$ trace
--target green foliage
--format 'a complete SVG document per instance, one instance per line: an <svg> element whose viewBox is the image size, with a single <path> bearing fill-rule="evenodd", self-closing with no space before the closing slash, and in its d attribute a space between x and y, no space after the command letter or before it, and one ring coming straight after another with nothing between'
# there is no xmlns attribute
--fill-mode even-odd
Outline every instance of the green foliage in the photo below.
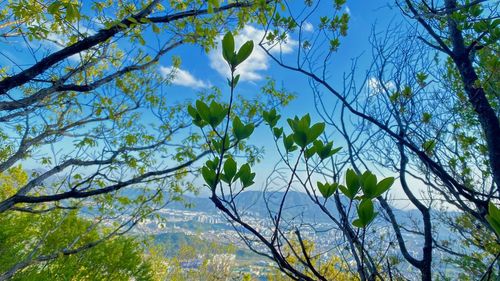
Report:
<svg viewBox="0 0 500 281"><path fill-rule="evenodd" d="M317 123L311 126L310 125L310 117L308 113L299 119L297 116L293 119L288 119L287 121L293 132L293 139L296 144L303 149L309 144L318 138L323 132L325 127L325 123Z"/></svg>
<svg viewBox="0 0 500 281"><path fill-rule="evenodd" d="M234 38L231 32L227 32L223 38L222 43L222 51L223 57L230 66L232 66L233 58L235 54L234 53L235 47Z"/></svg>
<svg viewBox="0 0 500 281"><path fill-rule="evenodd" d="M234 38L231 32L227 32L223 38L222 43L222 49L223 57L229 65L234 72L235 68L249 57L253 50L253 41L249 41L245 42L237 52L235 52L235 47ZM230 86L235 87L237 82L237 79L235 84L230 84Z"/></svg>
<svg viewBox="0 0 500 281"><path fill-rule="evenodd" d="M60 211L54 211L45 214L37 215L18 213L12 212L0 218L0 272L5 272L17 263L29 258L32 253L34 260L32 264L13 276L12 280L126 280L130 278L137 280L158 280L154 271L154 262L145 256L145 246L140 240L127 236L121 236L106 240L91 248L72 255L57 254L62 249L77 248L91 242L99 240L102 232L106 233L108 229L100 227L92 227L93 223L78 216L74 210L68 213ZM36 257L45 255L49 256L56 253L57 258L41 261L36 261Z"/></svg>
<svg viewBox="0 0 500 281"><path fill-rule="evenodd" d="M179 248L172 256L174 256L166 260L166 264L169 269L165 280L178 281L205 280L209 281L228 280L242 280L243 277L236 271L237 262L236 249L233 245L227 245L215 242L199 241L197 237L189 237L189 243L180 243ZM182 266L187 263L192 263L197 265L187 269ZM195 244L192 240L197 241Z"/></svg>
<svg viewBox="0 0 500 281"><path fill-rule="evenodd" d="M294 138L293 134L287 136L285 135L284 134L283 141L284 147L286 152L292 152L298 148L295 144L294 146Z"/></svg>
<svg viewBox="0 0 500 281"><path fill-rule="evenodd" d="M429 112L424 112L422 116L422 122L426 124L430 123L431 117L432 119L432 114L428 113Z"/></svg>
<svg viewBox="0 0 500 281"><path fill-rule="evenodd" d="M188 109L187 107L188 112L192 118L193 120L193 124L194 124L199 127L203 128L207 124L200 115L194 106L188 105Z"/></svg>
<svg viewBox="0 0 500 281"><path fill-rule="evenodd" d="M434 154L434 151L436 147L436 141L434 140L426 140L422 145L423 150L424 148L425 153L431 156Z"/></svg>
<svg viewBox="0 0 500 281"><path fill-rule="evenodd" d="M211 141L213 150L221 156L208 161L200 170L207 186L214 192L220 180L230 185L239 178L241 184L241 188L244 189L250 186L254 183L255 173L252 172L249 163L244 163L237 171L237 164L232 157L225 158L225 153L232 147L251 136L256 126L252 123L244 124L238 116L232 117L232 137L229 136L228 131L229 120L231 117L232 102L227 109L220 103L213 100L209 107L202 100L196 100L196 109L192 106L188 108L188 112L193 119L193 123L203 129L203 121L211 125L212 131L208 133L217 137ZM231 32L227 32L222 41L223 56L230 66L232 73L229 85L231 88L231 95L236 86L239 76L234 77L234 72L237 66L249 57L253 49L253 42L249 41L244 44L237 53L235 51L234 38ZM217 127L227 117L227 126L223 129L223 133L217 131ZM226 159L223 164L219 159ZM224 172L221 171L222 166Z"/></svg>
<svg viewBox="0 0 500 281"><path fill-rule="evenodd" d="M249 124L245 125L243 124L238 116L233 117L233 133L237 141L239 141L248 138L253 132L255 127L254 124Z"/></svg>
<svg viewBox="0 0 500 281"><path fill-rule="evenodd" d="M205 166L201 168L201 172L205 182L211 190L214 190L217 184L217 180L216 173L215 169L212 169L207 166Z"/></svg>
<svg viewBox="0 0 500 281"><path fill-rule="evenodd" d="M310 268L304 267L301 261L305 260L304 252L308 255L309 260L314 267L326 280L345 281L349 281L359 279L359 277L349 269L345 260L338 256L332 255L326 259L322 259L318 251L314 242L309 240L303 240L304 250L294 236L289 238L290 243L285 246L284 250L287 262L294 266L294 268L300 269L302 273L314 280L316 277ZM277 270L270 272L267 276L267 281L289 281L294 280Z"/></svg>
<svg viewBox="0 0 500 281"><path fill-rule="evenodd" d="M250 186L254 183L253 179L255 178L255 173L252 172L251 169L250 165L248 163L244 163L240 168L235 177L240 179L242 186L242 188L245 188Z"/></svg>
<svg viewBox="0 0 500 281"><path fill-rule="evenodd" d="M224 166L224 172L225 173L221 174L221 179L225 182L229 184L231 184L234 178L235 180L238 178L237 173L237 163L234 161L232 157L230 157L225 161Z"/></svg>
<svg viewBox="0 0 500 281"><path fill-rule="evenodd" d="M274 129L273 127L273 133L275 138L278 139L283 135L283 128L279 128L275 127Z"/></svg>
<svg viewBox="0 0 500 281"><path fill-rule="evenodd" d="M314 140L313 145L314 143L315 151L322 161L323 160L324 160L331 157L337 153L342 149L342 147L334 148L333 147L333 142L329 142L325 145L322 141L318 140Z"/></svg>
<svg viewBox="0 0 500 281"><path fill-rule="evenodd" d="M172 81L175 75L163 76L156 69L159 59L170 55L170 50L183 44L196 43L207 51L214 47L220 31L227 28L240 28L251 22L260 22L272 12L267 5L246 3L245 8L231 7L220 12L219 7L228 4L218 0L154 1L97 1L59 0L41 1L24 0L4 2L0 8L0 35L6 42L7 49L20 39L27 45L18 50L30 53L18 56L20 61L29 56L23 68L0 67L0 80L35 73L28 68L43 69L27 81L3 93L2 104L27 99L34 103L17 103L18 108L0 113L19 117L3 121L0 130L0 164L5 165L0 176L0 203L23 189L22 195L32 197L62 195L67 197L56 203L12 206L32 208L34 212L60 205L75 208L72 212L54 211L36 215L0 211L0 275L15 264L33 258L33 263L16 274L13 280L156 280L144 258L142 241L127 237L117 237L74 255L57 254L107 236L118 223L108 218L133 213L139 219L150 218L152 210L171 200L179 200L183 192L197 190L193 183L183 181L190 171L185 167L206 150L206 143L200 135L187 131L192 121L185 116L186 102L172 103L160 88ZM253 132L253 116L264 107L276 105L276 100L285 103L290 95L276 90L271 86L268 100L242 100L241 104L235 105L243 122L236 124L234 135L239 138L238 147L251 162L257 161L263 151L243 142ZM205 92L196 107L189 105L187 110L195 125L216 129L227 114L226 105L211 100L211 93ZM251 42L244 45L234 56L235 63L240 63L248 57L254 47ZM253 181L252 173L244 168L240 173L245 185ZM27 160L35 169L28 176L18 164ZM229 147L229 137L214 143L220 152ZM214 187L218 181L206 168L202 174ZM93 227L93 222L106 219L107 228ZM36 262L36 258L57 253L56 258ZM116 188L123 185L123 189L132 186L134 197ZM170 173L161 173L165 168L164 161L176 169ZM82 205L89 213L85 219L78 216ZM180 59L174 56L171 62L174 68L180 68ZM46 153L54 147L62 147L57 153ZM48 57L51 63L36 64ZM48 172L49 178L39 178L42 173ZM12 66L21 63L12 57ZM37 184L27 187L28 179ZM235 76L233 85L237 84L239 76ZM99 191L104 195L92 196ZM104 35L114 33L109 39ZM78 46L88 46L77 51ZM39 51L28 52L33 48Z"/></svg>
<svg viewBox="0 0 500 281"><path fill-rule="evenodd" d="M325 123L316 123L311 125L311 119L308 113L300 118L296 116L292 119L287 119L288 124L292 131L290 135L285 134L282 127L276 127L280 117L274 108L270 110L262 112L262 119L269 125L276 141L283 136L283 145L286 152L290 153L300 148L306 161L315 155L322 161L335 155L341 148L333 148L333 142L325 143L318 139L325 129ZM378 182L376 176L368 171L359 176L353 169L348 169L346 173L346 186L335 183L327 183L317 182L317 187L322 196L327 199L333 195L338 189L351 200L359 200L357 207L358 218L353 221L353 225L364 229L373 221L377 214L374 210L373 199L385 193L394 183L394 177L386 178ZM215 149L219 156L207 162L201 170L206 184L215 193L215 189L219 182L219 178L230 186L235 180L239 179L241 183L241 191L254 183L255 173L252 172L249 163L244 163L237 171L237 164L232 157L227 157L223 165L218 159L225 159L225 153L232 145L219 149ZM223 56L231 68L232 74L237 66L241 62L234 50L234 39L229 31L222 40ZM244 125L238 116L234 116L232 124L233 137L236 142L251 136L254 129L254 124ZM197 112L194 112L194 108L189 109L194 122L197 122L199 116L210 125L210 114L200 112L201 111L209 112L208 107L197 100ZM219 139L213 143L228 143L232 141L226 134L222 134L216 131L216 126L211 127ZM229 84L232 94L235 86L233 74ZM230 107L226 118L231 118ZM217 125L222 122L222 117L217 119ZM244 59L248 58L250 54L245 52ZM362 196L357 196L361 189L363 193ZM215 107L222 111L222 106ZM211 114L216 115L215 110ZM229 128L225 128L225 133Z"/></svg>
<svg viewBox="0 0 500 281"><path fill-rule="evenodd" d="M500 210L499 208L495 206L493 202L489 202L488 209L488 215L486 215L486 218L490 225L499 237L500 237Z"/></svg>
<svg viewBox="0 0 500 281"><path fill-rule="evenodd" d="M340 186L339 188L345 196L347 196L349 199L353 200L359 191L361 186L360 183L359 179L356 173L352 169L348 169L345 176L346 186Z"/></svg>
<svg viewBox="0 0 500 281"><path fill-rule="evenodd" d="M264 111L262 115L265 122L271 127L275 127L281 116L278 114L277 113L276 108L275 110L274 108L269 111Z"/></svg>
<svg viewBox="0 0 500 281"><path fill-rule="evenodd" d="M354 226L363 228L369 225L377 215L374 209L372 200L380 196L388 190L393 184L395 180L393 177L384 178L380 181L377 181L377 176L367 170L363 174L359 175L352 169L348 169L345 176L346 186L339 185L339 190L347 197L352 200L360 201L357 210L358 218L352 222ZM360 191L362 191L362 196L357 196Z"/></svg>
<svg viewBox="0 0 500 281"><path fill-rule="evenodd" d="M318 189L324 198L328 198L335 193L336 190L338 189L339 185L338 183L325 183L317 182L317 185Z"/></svg>
<svg viewBox="0 0 500 281"><path fill-rule="evenodd" d="M194 116L194 122L198 123L202 127L201 125L204 124L197 121L196 116L200 116L203 121L209 124L212 128L216 128L224 119L227 114L227 110L224 109L222 105L214 101L211 102L209 106L202 101L197 99L196 104L196 112L194 112L194 107L189 108L191 116Z"/></svg>
<svg viewBox="0 0 500 281"><path fill-rule="evenodd" d="M365 228L366 227L373 221L377 214L378 213L374 211L374 208L373 203L371 199L365 199L361 201L362 202L358 205L357 210L358 218L353 221L352 224L357 227L361 228Z"/></svg>
<svg viewBox="0 0 500 281"><path fill-rule="evenodd" d="M457 227L451 229L451 231L460 235L464 239L439 241L444 245L447 246L456 242L462 248L471 254L458 257L446 257L443 262L452 264L461 269L462 272L456 277L460 280L470 281L475 280L474 276L482 276L488 269L488 268L495 260L496 255L500 252L500 243L498 243L498 237L489 228L478 225L476 219L469 215L464 214L457 217L452 217L446 218L454 223ZM492 272L490 280L494 280L498 279L498 273Z"/></svg>
<svg viewBox="0 0 500 281"><path fill-rule="evenodd" d="M253 41L246 41L241 47L236 55L236 62L235 67L239 64L243 62L250 56L252 52L254 47L253 45Z"/></svg>
<svg viewBox="0 0 500 281"><path fill-rule="evenodd" d="M287 121L293 133L287 136L288 135L283 134L283 127L276 127L276 126L281 116L277 114L276 109L272 110L263 112L263 119L271 127L275 139L278 139L283 136L283 145L287 153L293 152L299 147L304 150L304 155L306 158L310 158L316 154L319 156L320 160L324 160L332 156L340 151L342 147L333 148L333 142L329 142L325 144L317 138L323 133L325 127L325 123L317 123L311 126L310 125L310 116L307 114L299 119L296 115L293 119L288 119ZM305 148L312 143L314 145L312 146Z"/></svg>

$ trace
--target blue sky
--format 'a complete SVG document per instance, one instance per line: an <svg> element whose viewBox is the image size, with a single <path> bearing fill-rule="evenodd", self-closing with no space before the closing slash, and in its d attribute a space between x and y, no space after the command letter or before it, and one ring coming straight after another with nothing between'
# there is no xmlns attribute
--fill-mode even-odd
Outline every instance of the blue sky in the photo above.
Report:
<svg viewBox="0 0 500 281"><path fill-rule="evenodd" d="M394 19L401 18L397 9L388 7L385 1L358 1L348 1L343 11L350 13L349 31L347 37L342 39L342 44L334 58L332 68L335 68L335 73L341 75L344 71L348 71L351 63L351 59L366 52L365 59L369 59L370 47L368 41L372 26L376 24L379 29L383 29L388 22ZM226 84L222 71L216 67L221 65L222 61L215 61L215 54L220 54L219 49L207 54L200 47L192 46L185 46L174 51L173 54L180 56L182 60L181 72L178 78L174 83L178 86L196 91L197 89L213 85L223 88ZM246 83L242 83L240 88L256 87L261 82L265 76L270 76L279 81L287 82L302 78L302 76L293 74L272 63L270 59L261 57L259 51L255 52L249 61L258 61L251 66L244 66L242 78L246 77ZM236 38L237 44L250 39L255 41L261 39L259 35L263 34L262 29L256 26L251 26L241 31L241 35ZM306 92L311 91L306 83L294 83L291 88L297 91ZM161 61L162 67L169 67L171 63L169 57L164 57ZM303 108L303 99L299 99L292 108L296 109ZM297 46L292 44L286 47L285 54L291 54L295 50L289 50ZM317 23L309 21L306 25L314 29ZM332 8L325 8L325 15L330 15ZM296 42L296 35L291 35L291 41ZM322 1L326 4L332 1ZM300 97L308 98L304 94ZM260 79L255 76L260 75ZM315 17L310 20L318 19Z"/></svg>
<svg viewBox="0 0 500 281"><path fill-rule="evenodd" d="M345 9L350 15L348 36L342 39L340 48L333 58L330 69L334 86L341 86L342 73L349 72L353 58L361 56L359 62L359 69L365 69L370 62L371 50L368 39L374 24L378 30L383 30L390 21L402 20L398 9L387 6L385 1L348 1ZM238 88L238 92L251 94L259 89L264 83L267 76L271 77L276 80L278 86L283 84L286 89L297 93L297 98L286 109L286 117L308 113L314 114L314 104L312 98L312 93L306 78L302 75L285 70L266 57L261 50L256 49L250 58L238 69L242 76ZM219 49L214 50L207 54L202 48L191 45L176 49L172 54L181 57L182 61L180 69L176 71L177 76L174 80L171 91L176 96L181 93L180 99L187 97L195 97L195 93L205 88L216 86L227 91L226 76L228 72L228 68L223 60ZM248 26L235 38L237 45L249 40L259 41L264 30L256 26ZM284 56L293 59L296 48L296 35L291 34L290 39L291 43L283 47ZM171 58L167 56L161 59L159 70L168 73L171 69ZM316 23L307 22L313 29ZM329 13L331 9L323 9ZM332 1L322 1L328 3Z"/></svg>

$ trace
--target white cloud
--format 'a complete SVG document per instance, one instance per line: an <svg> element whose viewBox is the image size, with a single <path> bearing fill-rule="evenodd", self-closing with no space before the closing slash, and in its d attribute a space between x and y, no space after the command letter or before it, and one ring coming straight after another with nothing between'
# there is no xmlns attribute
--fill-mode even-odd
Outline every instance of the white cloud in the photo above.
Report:
<svg viewBox="0 0 500 281"><path fill-rule="evenodd" d="M372 95L376 95L383 92L384 91L384 87L388 90L390 91L395 89L396 88L394 82L390 81L383 82L383 83L378 79L374 77L370 77L367 82L367 85L370 96Z"/></svg>
<svg viewBox="0 0 500 281"><path fill-rule="evenodd" d="M314 30L314 26L309 22L304 22L302 26L302 30L306 32L313 32Z"/></svg>
<svg viewBox="0 0 500 281"><path fill-rule="evenodd" d="M68 35L65 35L60 33L50 32L45 39L41 41L43 45L52 50L56 50L56 51L60 50L64 48L68 45L69 39ZM85 57L90 51L82 51L67 58L74 62L81 62L81 57ZM80 27L78 32L84 36L93 36L96 32L92 29L85 27ZM47 29L47 25L46 26Z"/></svg>
<svg viewBox="0 0 500 281"><path fill-rule="evenodd" d="M172 78L171 83L175 85L181 86L198 89L199 88L207 88L211 86L211 84L196 78L189 72L185 70L179 68L167 67L159 66L159 70L162 76L166 78Z"/></svg>
<svg viewBox="0 0 500 281"><path fill-rule="evenodd" d="M351 11L349 7L349 6L346 5L344 11L345 9L345 13L348 13L346 14L351 15Z"/></svg>
<svg viewBox="0 0 500 281"><path fill-rule="evenodd" d="M265 31L249 26L245 26L235 37L235 46L238 50L246 41L253 40L254 42L254 49L250 57L244 62L237 67L236 73L240 75L240 81L257 81L263 79L263 77L260 72L267 70L269 67L269 63L270 59L265 52L257 45L265 35ZM208 56L210 61L210 67L215 70L221 75L227 78L230 74L229 68L225 60L223 59L222 52L219 44L216 48L209 52ZM293 52L293 47L297 45L297 41L288 38L286 44L283 44L274 46L270 49L270 53L275 54L281 53L286 54ZM221 36L218 41L222 40Z"/></svg>

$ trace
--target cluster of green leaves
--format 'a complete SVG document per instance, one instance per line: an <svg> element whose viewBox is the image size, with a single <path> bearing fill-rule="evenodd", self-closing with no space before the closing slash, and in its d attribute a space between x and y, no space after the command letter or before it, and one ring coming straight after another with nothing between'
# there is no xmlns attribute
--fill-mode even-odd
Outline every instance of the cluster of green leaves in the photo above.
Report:
<svg viewBox="0 0 500 281"><path fill-rule="evenodd" d="M491 179L492 172L490 166L487 146L485 136L481 128L478 116L473 107L465 90L462 77L453 59L448 58L443 62L446 71L441 77L454 94L449 112L453 114L452 123L453 129L451 137L457 151L447 156L447 168L469 188L476 190L484 190L489 185L485 179ZM500 64L498 39L500 35L500 21L497 16L498 12L494 4L489 2L471 3L473 1L465 1L465 5L460 9L454 12L451 16L463 35L466 46L470 46L471 50L469 56L474 62L473 66L478 78L474 83L474 87L483 89L489 104L497 113L500 109L500 104L498 100L498 91L500 76L498 69ZM441 145L436 145L434 150L438 151L447 149ZM446 27L447 23L443 18L439 24ZM439 138L444 139L444 135Z"/></svg>
<svg viewBox="0 0 500 281"><path fill-rule="evenodd" d="M236 161L232 157L228 157L225 161L223 167L223 172L217 173L219 169L219 159L220 158L216 157L212 160L207 160L205 164L201 169L201 172L206 184L210 187L210 189L214 190L219 182L221 180L230 185L237 181L239 179L241 183L243 189L250 186L254 183L255 173L252 172L249 163L242 164L238 170Z"/></svg>
<svg viewBox="0 0 500 281"><path fill-rule="evenodd" d="M486 16L489 12L490 7L484 7L488 4L483 5L482 3L477 3L473 5L464 5L465 8L459 9L451 14L451 19L455 21L460 29L460 30L464 31L465 39L470 41L478 39L481 44L487 45L496 43L500 37L500 18ZM470 1L466 1L467 4L470 4Z"/></svg>
<svg viewBox="0 0 500 281"><path fill-rule="evenodd" d="M348 198L351 200L355 200L359 202L357 209L358 218L353 221L352 224L357 227L363 228L368 226L375 218L377 214L374 209L373 200L387 191L394 184L394 178L390 177L377 181L377 177L372 172L367 171L362 174L357 174L353 169L348 169L345 176L345 186L337 183L329 184L328 183L324 184L318 182L318 188L325 198L329 197L338 189Z"/></svg>
<svg viewBox="0 0 500 281"><path fill-rule="evenodd" d="M139 240L129 236L119 236L101 243L96 246L72 255L65 255L61 254L56 259L36 262L15 274L11 280L127 280L131 278L138 280L158 280L154 271L155 265L145 255L144 244ZM50 255L70 246L77 248L93 241L99 240L102 232L107 233L108 229L92 227L92 222L79 217L75 211L66 214L61 211L55 211L44 214L36 215L12 212L0 218L0 272L5 272L17 263L29 259L31 254L33 259L41 255Z"/></svg>
<svg viewBox="0 0 500 281"><path fill-rule="evenodd" d="M380 196L390 188L394 182L394 177L389 177L377 182L377 176L370 172L368 170L359 176L354 170L349 169L346 173L346 186L338 186L342 193L352 200L357 200L360 202L357 207L358 218L353 221L352 224L357 227L363 228L368 226L373 221L377 214L374 210L373 199ZM360 190L362 191L362 195L357 196Z"/></svg>
<svg viewBox="0 0 500 281"><path fill-rule="evenodd" d="M456 279L469 281L476 280L478 276L482 276L488 269L495 260L496 255L500 252L500 243L498 243L498 236L488 228L478 224L477 219L467 214L461 214L458 216L450 216L446 218L457 226L451 229L452 232L457 234L461 238L457 240L443 240L439 242L445 246L450 246L453 244L458 244L465 251L470 254L462 256L453 256L445 257L443 261L456 266L462 270L458 275ZM494 215L495 211L488 210L488 221L493 216L498 216L498 212ZM498 280L498 275L494 271L488 280ZM497 208L491 203L492 206L488 208ZM491 228L494 228L490 222Z"/></svg>
<svg viewBox="0 0 500 281"><path fill-rule="evenodd" d="M255 128L253 124L243 124L239 118L235 117L232 124L232 138L227 135L230 117L231 103L228 108L214 102L209 106L198 100L195 107L191 106L187 109L193 119L193 123L203 129L208 123L213 133L219 137L213 144L212 148L219 156L207 161L200 170L207 186L213 191L221 180L230 185L239 179L243 189L253 184L254 174L247 162L238 169L236 161L231 157L225 157L225 152L232 146L231 142L237 142L250 136ZM284 133L284 128L277 125L281 117L274 108L268 111L264 111L262 115L264 121L270 128L276 140L282 138L284 147L287 154L300 149L300 155L304 156L306 161L316 155L322 161L335 155L341 148L333 148L333 142L326 143L319 139L325 128L325 123L319 123L311 124L311 119L309 113L300 118L296 116L286 120L292 132L288 135ZM377 177L369 171L359 175L349 168L346 174L346 186L335 183L324 183L318 182L317 188L326 200L338 190L351 200L359 201L357 208L358 218L352 222L355 227L366 228L377 215L372 200L387 191L395 181L392 177L377 181ZM231 70L231 78L228 82L231 89L231 96L240 76L233 76L236 67L249 57L253 48L253 43L247 41L239 51L235 52L234 39L231 33L227 33L222 40L222 48L223 56ZM218 127L227 117L224 133L218 132Z"/></svg>
<svg viewBox="0 0 500 281"><path fill-rule="evenodd" d="M341 148L333 148L333 142L324 143L319 137L324 131L325 127L325 123L316 123L311 126L311 119L309 113L300 118L296 116L292 119L287 120L288 124L292 131L289 135L285 135L283 127L276 126L281 116L277 113L275 109L271 109L271 110L263 112L263 119L270 127L276 140L282 138L284 148L287 153L290 153L298 149L302 152L307 160L317 154L321 161L330 157L339 152Z"/></svg>
<svg viewBox="0 0 500 281"><path fill-rule="evenodd" d="M197 126L202 128L209 124L212 128L216 128L223 121L227 114L227 108L224 108L224 106L214 101L213 100L209 106L201 100L196 100L196 108L190 105L188 107L188 112L193 119L193 123Z"/></svg>
<svg viewBox="0 0 500 281"><path fill-rule="evenodd" d="M311 126L311 120L308 114L300 118L296 117L287 120L292 133L288 135L285 134L282 127L277 126L280 116L275 109L263 113L263 119L270 127L276 140L283 137L283 145L287 154L299 149L307 161L316 154L321 162L322 161L333 156L340 151L341 147L333 148L333 142L324 143L319 137L324 131L325 127L325 123L316 123ZM377 215L372 200L381 195L389 189L394 182L394 177L389 177L378 181L376 175L368 171L358 175L353 169L348 169L346 173L346 186L336 183L327 183L317 182L317 187L322 196L327 199L333 195L338 189L350 200L360 201L357 208L358 218L353 221L353 225L357 227L363 228L369 225Z"/></svg>
<svg viewBox="0 0 500 281"><path fill-rule="evenodd" d="M154 253L155 248L150 245L149 240L127 235L109 236L113 228L94 223L100 219L94 221L81 216L78 210L53 209L53 210L36 214L25 212L9 211L0 216L0 273L5 273L18 263L28 261L28 265L13 275L12 280L127 280L131 278L138 280L163 280L164 268L161 264L161 258ZM28 181L30 177L20 165L0 174L0 200L7 198ZM68 250L84 248L95 243L95 246L67 255L62 252ZM106 207L120 209L115 203ZM134 200L127 197L121 197L116 200ZM101 208L97 206L88 206L92 213L93 207ZM39 206L44 210L49 206ZM120 202L126 205L131 204Z"/></svg>
<svg viewBox="0 0 500 281"><path fill-rule="evenodd" d="M340 46L341 42L341 38L347 36L348 27L348 23L350 19L350 15L347 11L343 10L347 0L334 0L332 7L332 12L330 16L320 16L317 26L318 30L325 34L325 39L329 44L329 52L336 52ZM286 43L289 38L289 34L294 33L299 26L300 29L305 21L305 19L300 26L297 17L290 14L281 14L279 10L277 10L271 22L272 26L267 32L266 43L270 46L282 43ZM302 48L307 49L314 48L315 40L304 35L301 40ZM307 0L303 3L310 8L316 2L312 0ZM282 6L283 11L287 10L286 6Z"/></svg>
<svg viewBox="0 0 500 281"><path fill-rule="evenodd" d="M230 156L225 155L231 147L235 147L241 142L251 136L255 128L255 124L251 122L247 124L243 123L237 115L232 118L231 134L229 134L229 125L231 117L231 109L232 103L226 106L213 100L209 106L200 100L196 100L196 107L188 106L188 112L192 118L194 124L202 129L208 124L210 128L209 132L204 132L204 136L211 135L215 135L214 139L210 141L210 150L219 155L210 160L207 160L205 164L201 169L201 174L207 185L211 190L215 190L221 180L230 186L238 180L240 181L242 190L250 186L254 183L255 174L252 171L249 163L245 163L238 168L237 162ZM222 43L222 48L223 56L230 67L232 75L228 83L231 88L231 96L239 79L239 75L234 76L235 68L249 57L253 49L253 41L246 41L237 52L235 49L234 38L231 32L227 32L223 38ZM225 126L220 126L226 118Z"/></svg>
<svg viewBox="0 0 500 281"><path fill-rule="evenodd" d="M254 46L253 41L248 41L243 44L237 52L235 52L235 46L234 37L231 32L227 32L223 38L222 43L222 51L223 57L230 67L233 73L237 66L247 59L251 55ZM239 74L234 79L229 85L232 88L236 87L237 83L239 79Z"/></svg>

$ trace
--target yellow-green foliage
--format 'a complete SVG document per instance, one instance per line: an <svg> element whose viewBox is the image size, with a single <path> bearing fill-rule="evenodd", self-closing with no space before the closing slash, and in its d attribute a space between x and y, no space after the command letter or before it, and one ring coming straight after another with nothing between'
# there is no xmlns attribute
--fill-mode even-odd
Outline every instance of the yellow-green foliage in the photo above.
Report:
<svg viewBox="0 0 500 281"><path fill-rule="evenodd" d="M130 236L116 236L84 251L70 255L64 255L62 249L76 249L101 239L108 230L100 225L94 226L93 222L80 217L75 210L68 211L60 209L40 214L35 214L13 211L9 211L0 216L0 273L6 272L16 265L25 262L29 265L14 275L12 280L131 280L162 280L161 266L158 256L153 252L145 256L145 245L142 241ZM27 176L21 167L11 168L8 173L0 174L1 194L0 198L4 198L19 185L26 182ZM52 257L55 253L57 258L40 261L45 257Z"/></svg>

